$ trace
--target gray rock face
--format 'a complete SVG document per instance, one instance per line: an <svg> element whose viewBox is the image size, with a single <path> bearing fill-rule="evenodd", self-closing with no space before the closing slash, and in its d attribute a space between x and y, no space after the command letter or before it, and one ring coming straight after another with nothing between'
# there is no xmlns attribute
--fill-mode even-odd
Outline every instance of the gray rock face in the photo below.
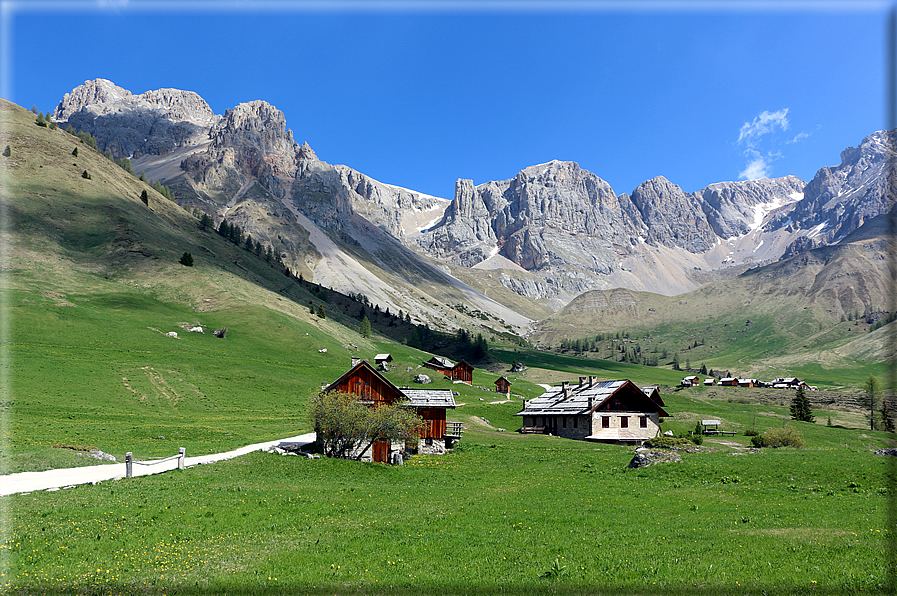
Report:
<svg viewBox="0 0 897 596"><path fill-rule="evenodd" d="M653 245L660 244L671 248L680 247L692 253L703 252L711 248L716 238L699 203L693 195L687 194L678 186L672 183L661 175L639 185L631 194L631 199L640 212L642 220L648 231L646 241Z"/></svg>
<svg viewBox="0 0 897 596"><path fill-rule="evenodd" d="M841 154L841 165L833 167L823 167L807 185L802 199L795 207L792 216L799 227L806 230L817 228L814 232L814 239L826 243L834 242L852 232L872 218L887 212L894 207L894 198L897 194L897 181L888 167L888 161L894 157L897 140L897 130L877 132L864 138L860 146L847 148Z"/></svg>
<svg viewBox="0 0 897 596"><path fill-rule="evenodd" d="M136 95L103 78L86 82L66 95L54 111L53 118L62 125L69 124L96 137L101 150L111 149L115 157L135 157L141 154L161 155L181 147L199 144L207 140L208 132L220 117L215 115L205 101L197 93L173 89L161 89Z"/></svg>
<svg viewBox="0 0 897 596"><path fill-rule="evenodd" d="M528 270L548 271L567 264L596 273L607 273L611 271L619 251L627 252L645 230L636 208L626 196L618 197L606 182L572 162L554 161L523 169L514 179L475 186L468 180L459 180L456 186L455 199L447 209L442 225L417 237L418 244L432 255L457 265L472 266L495 254L500 254Z"/></svg>
<svg viewBox="0 0 897 596"><path fill-rule="evenodd" d="M759 226L758 219L765 213L791 205L803 198L804 182L795 176L788 176L780 178L715 183L708 186L695 194L710 225L716 235L722 238L729 238L744 235ZM779 227L785 224L787 218L781 218L776 222Z"/></svg>

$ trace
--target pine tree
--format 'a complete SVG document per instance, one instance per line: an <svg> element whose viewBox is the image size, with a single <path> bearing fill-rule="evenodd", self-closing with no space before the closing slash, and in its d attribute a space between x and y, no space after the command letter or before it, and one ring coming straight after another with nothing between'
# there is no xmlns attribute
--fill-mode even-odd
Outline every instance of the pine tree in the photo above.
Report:
<svg viewBox="0 0 897 596"><path fill-rule="evenodd" d="M317 316L322 319L326 319L326 313L323 304L319 304L317 312Z"/></svg>
<svg viewBox="0 0 897 596"><path fill-rule="evenodd" d="M85 170L82 173L81 177L88 180L92 179L89 173Z"/></svg>
<svg viewBox="0 0 897 596"><path fill-rule="evenodd" d="M792 401L790 409L791 413L791 418L795 420L809 422L815 422L815 418L812 412L809 400L802 385L797 390L797 391Z"/></svg>
<svg viewBox="0 0 897 596"><path fill-rule="evenodd" d="M708 373L708 371L706 365L702 363L699 373L703 375L707 375Z"/></svg>
<svg viewBox="0 0 897 596"><path fill-rule="evenodd" d="M189 267L194 267L194 260L190 252L184 252L179 262L183 265Z"/></svg>
<svg viewBox="0 0 897 596"><path fill-rule="evenodd" d="M359 333L365 338L369 338L371 335L371 325L370 321L366 315L361 322L359 326Z"/></svg>
<svg viewBox="0 0 897 596"><path fill-rule="evenodd" d="M41 127L47 127L47 122L43 114L39 113L38 112L36 120L35 118L35 124Z"/></svg>
<svg viewBox="0 0 897 596"><path fill-rule="evenodd" d="M311 315L315 315L316 313L313 302L310 299L309 304L309 310Z"/></svg>
<svg viewBox="0 0 897 596"><path fill-rule="evenodd" d="M8 145L7 145L2 153L3 157L11 157L11 147Z"/></svg>
<svg viewBox="0 0 897 596"><path fill-rule="evenodd" d="M145 189L141 192L140 199L146 205L148 205L148 194L146 190Z"/></svg>
<svg viewBox="0 0 897 596"><path fill-rule="evenodd" d="M75 147L72 152L71 155L75 157L78 157L78 149L79 148Z"/></svg>
<svg viewBox="0 0 897 596"><path fill-rule="evenodd" d="M868 408L869 412L870 429L875 431L875 411L881 392L881 387L879 381L874 375L870 375L863 386L864 395L862 400L864 407Z"/></svg>

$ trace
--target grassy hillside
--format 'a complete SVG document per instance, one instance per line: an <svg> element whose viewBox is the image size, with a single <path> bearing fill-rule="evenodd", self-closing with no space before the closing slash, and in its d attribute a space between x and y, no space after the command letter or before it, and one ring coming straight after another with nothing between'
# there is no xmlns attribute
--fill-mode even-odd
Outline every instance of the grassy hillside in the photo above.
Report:
<svg viewBox="0 0 897 596"><path fill-rule="evenodd" d="M0 116L0 145L10 144L12 155L4 163L9 216L2 240L8 248L5 304L11 325L10 393L0 406L7 422L0 471L9 472L87 463L66 447L96 447L120 458L129 450L138 458L171 455L182 445L195 455L309 431L304 412L309 395L347 370L352 356L371 358L378 352L391 352L397 361L391 376L396 384L409 384L416 368L431 355L378 335L366 340L357 332L356 303L310 284L292 281L275 268L210 231L202 231L192 216L66 132L37 127L32 113L4 102ZM492 400L494 394L436 379L436 385L454 387L460 401ZM370 311L375 330L381 327L399 336L412 325L394 325ZM474 376L476 384L491 387L496 373L479 370ZM184 251L193 253L194 267L185 267L178 262ZM308 303L325 308L326 319L310 313ZM228 327L226 339L214 338L212 330ZM189 333L185 329L202 324L205 334ZM149 205L140 201L141 190L148 190ZM164 335L172 330L180 335L176 340ZM521 380L521 391L535 386Z"/></svg>
<svg viewBox="0 0 897 596"><path fill-rule="evenodd" d="M767 267L754 269L732 280L709 284L689 293L672 297L621 290L589 292L576 298L566 307L540 324L533 340L556 347L566 340L603 338L591 353L599 358L621 358L611 339L623 339L642 354L656 358L662 366L671 364L675 353L684 368L687 359L695 370L701 366L753 377L802 376L814 383L830 385L859 384L871 374L884 375L895 354L890 325L870 333L872 323L889 315L888 251L880 235L859 234L842 245L819 249Z"/></svg>

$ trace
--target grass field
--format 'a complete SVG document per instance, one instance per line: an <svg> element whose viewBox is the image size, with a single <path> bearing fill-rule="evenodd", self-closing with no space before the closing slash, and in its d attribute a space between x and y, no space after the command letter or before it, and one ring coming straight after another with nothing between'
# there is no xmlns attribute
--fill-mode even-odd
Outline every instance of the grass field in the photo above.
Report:
<svg viewBox="0 0 897 596"><path fill-rule="evenodd" d="M471 428L457 453L440 457L414 457L403 467L258 454L179 472L46 493L12 496L5 503L15 513L1 551L11 564L1 584L9 594L458 594L501 593L618 594L865 594L886 592L888 539L895 528L887 516L891 493L887 458L873 455L866 446L883 442L881 437L860 438L860 432L819 426L807 434L809 447L751 453L708 440L702 453L682 454L682 461L627 471L632 449L539 436L518 436Z"/></svg>

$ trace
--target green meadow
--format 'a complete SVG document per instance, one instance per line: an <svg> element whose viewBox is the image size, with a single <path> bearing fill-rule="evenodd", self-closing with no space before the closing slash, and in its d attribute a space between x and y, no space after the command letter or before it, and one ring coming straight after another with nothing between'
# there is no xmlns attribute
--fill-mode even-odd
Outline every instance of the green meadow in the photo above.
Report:
<svg viewBox="0 0 897 596"><path fill-rule="evenodd" d="M708 439L699 453L681 453L682 461L629 470L630 448L469 428L461 448L447 456L413 457L403 467L256 453L233 460L155 476L3 498L13 514L2 552L10 564L1 584L9 594L517 594L864 594L888 592L887 556L894 519L889 518L891 459L873 455L868 449L884 440L846 429L802 426L809 446L751 452Z"/></svg>

